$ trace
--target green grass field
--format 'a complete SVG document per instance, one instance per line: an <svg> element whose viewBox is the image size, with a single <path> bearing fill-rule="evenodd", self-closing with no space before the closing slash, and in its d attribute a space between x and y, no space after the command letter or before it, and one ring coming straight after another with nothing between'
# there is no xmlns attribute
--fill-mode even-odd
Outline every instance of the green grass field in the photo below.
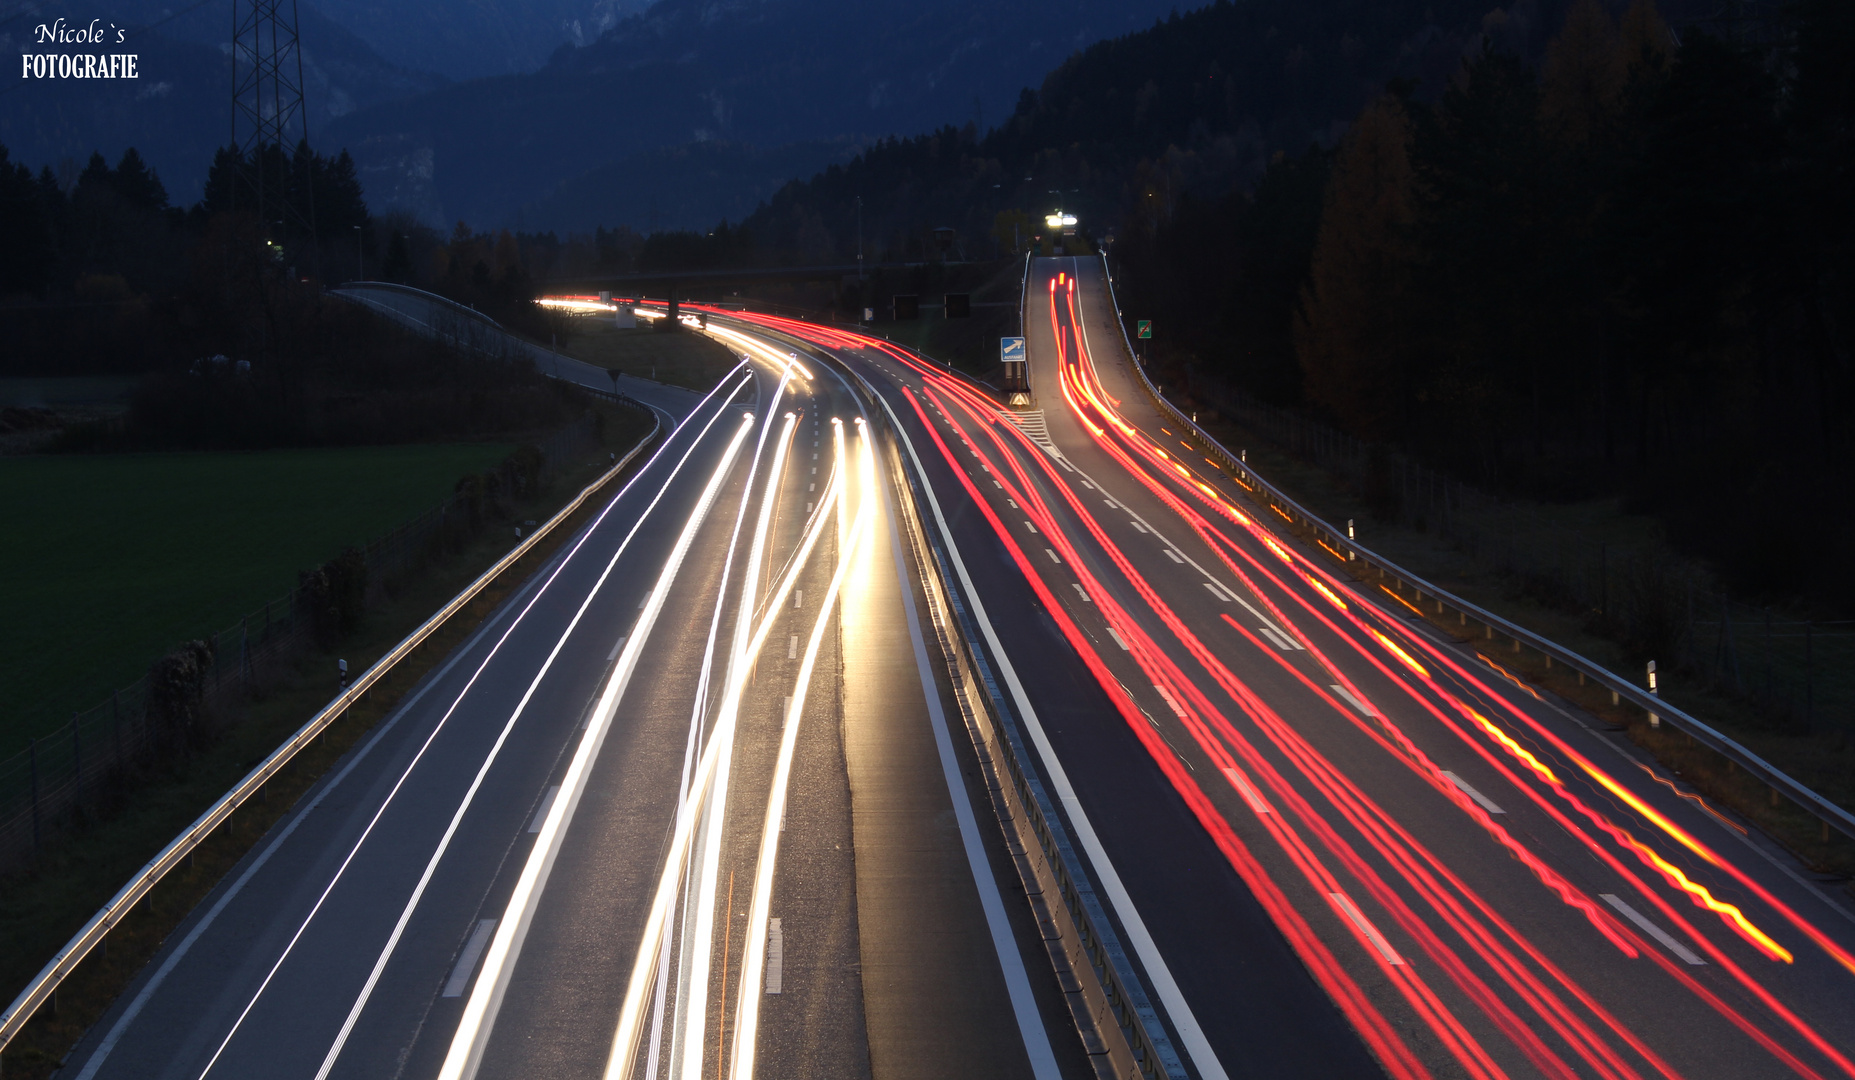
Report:
<svg viewBox="0 0 1855 1080"><path fill-rule="evenodd" d="M608 319L576 318L563 352L572 357L635 377L649 378L705 393L735 366L739 359L728 347L700 333L692 331L661 333L646 325L626 330L614 329Z"/></svg>
<svg viewBox="0 0 1855 1080"><path fill-rule="evenodd" d="M510 447L493 444L457 444L211 454L53 455L0 458L0 505L6 509L0 552L6 583L0 590L0 756L16 752L25 742L139 677L153 660L182 640L219 631L293 587L297 571L325 562L348 544L364 543L441 501L461 476L501 461Z"/></svg>

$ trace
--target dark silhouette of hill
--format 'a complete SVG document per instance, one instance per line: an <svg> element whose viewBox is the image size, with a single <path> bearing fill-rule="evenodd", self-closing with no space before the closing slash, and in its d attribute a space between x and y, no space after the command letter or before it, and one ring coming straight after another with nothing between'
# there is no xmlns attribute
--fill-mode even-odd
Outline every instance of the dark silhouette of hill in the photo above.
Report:
<svg viewBox="0 0 1855 1080"><path fill-rule="evenodd" d="M585 47L562 47L544 68L529 74L477 80L357 112L334 123L326 137L354 152L374 206L410 206L430 222L505 223L524 205L538 209L562 185L599 169L667 147L716 140L764 149L921 131L951 116L983 123L1008 111L1019 91L1080 46L1139 27L1170 8L1172 0L951 0L935 4L882 0L665 0L625 20ZM605 224L650 227L649 206L616 205ZM660 226L707 226L722 212L712 207ZM800 176L830 161L829 153L796 164ZM529 214L527 227L554 226Z"/></svg>

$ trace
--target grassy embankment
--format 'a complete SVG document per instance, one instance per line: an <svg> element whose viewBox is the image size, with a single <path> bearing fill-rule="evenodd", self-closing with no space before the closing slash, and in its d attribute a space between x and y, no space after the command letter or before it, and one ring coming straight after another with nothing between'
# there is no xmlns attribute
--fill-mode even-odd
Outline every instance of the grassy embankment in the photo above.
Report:
<svg viewBox="0 0 1855 1080"><path fill-rule="evenodd" d="M569 335L562 351L570 357L628 375L706 393L738 363L738 357L726 346L698 332L660 332L641 321L636 329L616 329L609 317L577 316L571 321Z"/></svg>
<svg viewBox="0 0 1855 1080"><path fill-rule="evenodd" d="M1639 671L1620 643L1595 633L1583 614L1542 603L1526 591L1525 583L1476 560L1437 535L1374 521L1362 495L1340 477L1270 444L1255 433L1204 411L1199 422L1230 449L1247 448L1249 464L1273 485L1330 523L1358 522L1359 542L1392 562L1467 601L1549 639L1621 675ZM1655 729L1635 707L1611 705L1610 694L1529 649L1516 654L1506 639L1487 640L1484 629L1425 604L1424 618L1436 629L1474 646L1478 652L1530 686L1546 691L1618 728L1701 794L1727 806L1780 841L1816 870L1841 877L1855 876L1855 844L1823 829L1821 822L1717 754L1666 725ZM1830 725L1813 733L1778 729L1745 702L1684 681L1678 672L1662 675L1662 695L1838 805L1855 810L1855 746L1846 733ZM1509 507L1516 528L1547 522L1625 550L1654 542L1657 532L1653 521L1624 513L1614 501L1565 505L1538 504ZM1480 523L1505 530L1505 520ZM1367 577L1366 588L1379 584L1377 577ZM1408 589L1401 599L1418 601Z"/></svg>
<svg viewBox="0 0 1855 1080"><path fill-rule="evenodd" d="M8 754L139 677L153 660L181 641L221 631L295 585L296 573L332 558L346 545L364 543L446 497L460 477L495 465L511 448L498 444L453 444L225 453L47 455L0 458L0 497L16 524L0 535L0 565L31 569L0 594L0 733L0 754Z"/></svg>
<svg viewBox="0 0 1855 1080"><path fill-rule="evenodd" d="M514 541L507 528L486 528L462 550L436 559L366 615L359 630L328 652L311 650L268 680L216 743L138 789L132 810L66 834L42 863L0 885L0 997L10 1000L73 933L145 862L319 709L334 692L331 674L337 652L357 671L365 669L508 550ZM93 952L61 988L56 1010L44 1009L4 1054L6 1077L46 1077L192 909L319 777L353 745L541 564L601 505L596 497L446 625L269 786L264 799L251 801L198 849L194 861L165 878L136 913L113 930L105 948ZM561 474L535 500L509 507L509 520L544 519L610 466L606 452L624 453L649 429L649 422L628 409L608 413L604 447ZM380 529L359 532L352 539L366 539L450 490L448 480L427 500L399 503ZM405 447L401 451L460 449ZM331 548L309 559L328 558Z"/></svg>

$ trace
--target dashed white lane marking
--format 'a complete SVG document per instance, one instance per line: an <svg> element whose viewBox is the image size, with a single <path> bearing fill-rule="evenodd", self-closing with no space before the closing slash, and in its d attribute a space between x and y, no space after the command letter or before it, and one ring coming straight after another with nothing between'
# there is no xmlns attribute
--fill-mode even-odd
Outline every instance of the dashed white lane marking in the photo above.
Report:
<svg viewBox="0 0 1855 1080"><path fill-rule="evenodd" d="M1155 689L1165 701L1169 708L1180 718L1185 718L1186 714L1181 706L1170 692L1164 687L1156 684Z"/></svg>
<svg viewBox="0 0 1855 1080"><path fill-rule="evenodd" d="M1014 500L1008 498L1007 501L1008 505L1012 508L1017 509L1018 507Z"/></svg>
<svg viewBox="0 0 1855 1080"><path fill-rule="evenodd" d="M608 664L615 660L617 656L624 646L628 639L628 635L618 638L607 658Z"/></svg>
<svg viewBox="0 0 1855 1080"><path fill-rule="evenodd" d="M466 989L477 962L488 943L498 919L481 919L461 954L442 992L444 998L459 998Z"/></svg>
<svg viewBox="0 0 1855 1080"><path fill-rule="evenodd" d="M1125 651L1130 648L1114 628L1111 626L1107 628L1110 635L1121 649Z"/></svg>
<svg viewBox="0 0 1855 1080"><path fill-rule="evenodd" d="M797 609L802 608L803 590L799 590L795 589L794 598L794 608Z"/></svg>
<svg viewBox="0 0 1855 1080"><path fill-rule="evenodd" d="M1704 966L1707 962L1682 943L1637 911L1618 896L1611 894L1599 894L1603 900L1689 965L1694 966Z"/></svg>
<svg viewBox="0 0 1855 1080"><path fill-rule="evenodd" d="M1002 484L998 480L994 479L992 481L995 487L1002 489Z"/></svg>
<svg viewBox="0 0 1855 1080"><path fill-rule="evenodd" d="M1505 814L1503 810L1462 778L1450 771L1445 770L1440 773L1466 795L1490 814Z"/></svg>
<svg viewBox="0 0 1855 1080"><path fill-rule="evenodd" d="M1135 520L1130 522L1136 530L1146 534L1149 530L1140 521Z"/></svg>
<svg viewBox="0 0 1855 1080"><path fill-rule="evenodd" d="M768 919L767 955L764 967L765 981L765 994L770 995L778 995L782 993L783 976L783 937L782 920L776 916Z"/></svg>
<svg viewBox="0 0 1855 1080"><path fill-rule="evenodd" d="M1104 499L1104 504L1110 508L1114 508L1118 505L1111 499Z"/></svg>
<svg viewBox="0 0 1855 1080"><path fill-rule="evenodd" d="M1095 490L1095 486L1086 479L1081 481L1084 487L1091 490Z"/></svg>
<svg viewBox="0 0 1855 1080"><path fill-rule="evenodd" d="M790 636L788 658L791 659L796 658L796 654L798 646L798 635L795 634Z"/></svg>
<svg viewBox="0 0 1855 1080"><path fill-rule="evenodd" d="M531 834L539 832L554 801L559 791L559 785L555 785L548 788L527 831Z"/></svg>
<svg viewBox="0 0 1855 1080"><path fill-rule="evenodd" d="M1259 627L1260 633L1279 649L1283 651L1293 651L1299 647L1295 642L1268 626Z"/></svg>
<svg viewBox="0 0 1855 1080"><path fill-rule="evenodd" d="M1060 565L1061 561L1058 555L1050 548L1046 548L1046 554L1051 558L1052 562Z"/></svg>
<svg viewBox="0 0 1855 1080"><path fill-rule="evenodd" d="M1026 528L1035 535L1038 531L1032 523L1025 520L1024 524Z"/></svg>
<svg viewBox="0 0 1855 1080"><path fill-rule="evenodd" d="M1402 965L1404 961L1368 919L1360 912L1349 898L1342 893L1329 893L1331 900L1344 916L1356 926L1385 960L1389 965Z"/></svg>
<svg viewBox="0 0 1855 1080"><path fill-rule="evenodd" d="M1224 602L1231 602L1237 599L1235 595L1214 581L1208 580L1204 584L1205 588Z"/></svg>
<svg viewBox="0 0 1855 1080"><path fill-rule="evenodd" d="M1261 814L1273 813L1268 805L1241 774L1235 768L1226 768L1221 770L1231 784L1240 794L1254 813Z"/></svg>
<svg viewBox="0 0 1855 1080"><path fill-rule="evenodd" d="M1374 708L1342 685L1338 684L1331 684L1330 688L1363 714L1369 716L1376 717L1380 715Z"/></svg>
<svg viewBox="0 0 1855 1080"><path fill-rule="evenodd" d="M1169 548L1163 550L1164 552L1173 562L1182 564L1183 560L1178 553Z"/></svg>
<svg viewBox="0 0 1855 1080"><path fill-rule="evenodd" d="M1092 602L1086 592L1080 584L1076 583L1072 583L1072 587L1076 590L1084 603L1088 603Z"/></svg>

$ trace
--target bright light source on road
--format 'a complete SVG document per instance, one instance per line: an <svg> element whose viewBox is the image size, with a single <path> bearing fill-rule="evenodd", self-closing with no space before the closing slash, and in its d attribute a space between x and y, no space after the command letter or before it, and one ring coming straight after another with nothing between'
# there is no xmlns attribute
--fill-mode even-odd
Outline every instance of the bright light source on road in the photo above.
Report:
<svg viewBox="0 0 1855 1080"><path fill-rule="evenodd" d="M1046 226L1052 229L1071 228L1077 226L1077 219L1074 215L1057 212L1046 216Z"/></svg>

